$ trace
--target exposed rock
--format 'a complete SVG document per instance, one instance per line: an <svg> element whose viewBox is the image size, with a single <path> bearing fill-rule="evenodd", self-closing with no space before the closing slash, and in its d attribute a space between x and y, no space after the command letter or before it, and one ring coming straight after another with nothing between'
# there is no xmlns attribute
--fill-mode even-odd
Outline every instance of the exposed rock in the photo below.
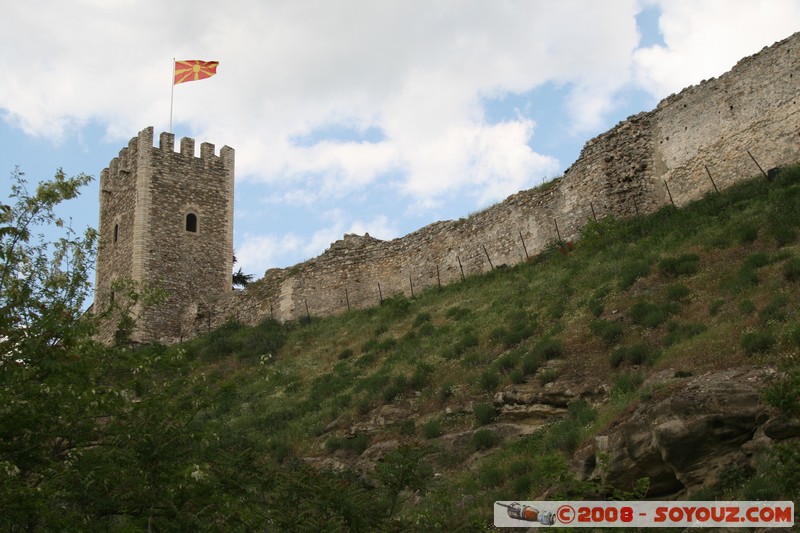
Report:
<svg viewBox="0 0 800 533"><path fill-rule="evenodd" d="M334 457L305 457L301 459L306 463L320 470L330 470L336 472L341 472L349 470L351 468L349 464Z"/></svg>
<svg viewBox="0 0 800 533"><path fill-rule="evenodd" d="M432 440L441 450L459 453L465 453L472 449L472 439L474 434L481 429L487 429L492 431L502 440L506 440L535 432L539 426L532 426L525 424L501 423L494 423L477 428L459 432L444 435Z"/></svg>
<svg viewBox="0 0 800 533"><path fill-rule="evenodd" d="M606 397L608 391L604 385L579 383L558 380L541 386L536 381L510 386L506 390L496 393L493 399L493 403L499 414L501 420L525 421L530 424L539 426L548 421L564 416L569 404L582 399L593 403Z"/></svg>
<svg viewBox="0 0 800 533"><path fill-rule="evenodd" d="M359 457L356 463L355 468L364 479L368 478L375 468L376 464L382 460L389 452L399 447L399 441L393 439L377 443L367 448Z"/></svg>
<svg viewBox="0 0 800 533"><path fill-rule="evenodd" d="M626 420L612 428L607 434L596 437L592 451L582 450L576 457L576 468L581 479L603 481L617 489L630 490L636 480L643 477L651 479L648 497L664 497L716 484L724 472L733 468L747 467L754 453L769 445L772 440L794 437L800 434L800 421L778 417L770 417L771 411L763 402L761 392L768 369L740 368L705 374L682 382L674 381L668 388L656 393L651 401L640 406Z"/></svg>
<svg viewBox="0 0 800 533"><path fill-rule="evenodd" d="M767 421L763 427L764 434L769 438L779 440L800 436L800 420L793 418L791 419L780 416L776 416Z"/></svg>
<svg viewBox="0 0 800 533"><path fill-rule="evenodd" d="M349 429L349 434L366 433L372 432L379 428L405 420L410 417L410 411L390 405L384 405L372 411L368 419L352 425Z"/></svg>

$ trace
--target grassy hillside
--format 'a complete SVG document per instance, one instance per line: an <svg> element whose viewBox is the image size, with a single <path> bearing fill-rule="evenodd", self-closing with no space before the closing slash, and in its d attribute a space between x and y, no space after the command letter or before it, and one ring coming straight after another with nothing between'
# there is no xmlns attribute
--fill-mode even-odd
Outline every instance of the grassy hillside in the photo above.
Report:
<svg viewBox="0 0 800 533"><path fill-rule="evenodd" d="M181 350L207 383L210 407L198 415L216 434L236 435L238 444L283 464L300 457L314 464L370 472L357 458L364 450L393 450L396 440L401 446L390 459L417 452L437 475L427 486L427 494L394 506L393 513L408 520L434 520L436 508L461 509L462 524L480 524L491 518L491 502L496 499L530 499L546 490L573 496L585 490L570 481L567 460L581 442L602 428L642 393L638 388L650 372L668 368L687 375L738 365L795 365L800 347L800 247L800 167L793 167L771 184L760 176L679 210L669 206L650 216L625 221L608 218L587 226L579 243L557 243L532 261L409 298L394 296L378 308L281 326L268 321L252 329L235 323L170 351ZM566 418L528 436L506 439L491 427L502 421L491 402L496 392L516 385L558 383L597 383L608 390L610 400L597 405L579 401L569 407ZM441 437L464 432L466 445L458 445Z"/></svg>
<svg viewBox="0 0 800 533"><path fill-rule="evenodd" d="M607 219L587 225L578 243L556 243L531 261L408 298L395 295L376 308L289 325L266 321L253 328L233 322L201 338L171 347L153 346L120 351L106 379L125 385L128 408L114 418L123 445L102 487L96 482L99 466L83 468L69 490L81 487L86 523L117 529L191 529L458 530L485 530L492 521L492 501L514 499L645 496L643 486L603 487L576 481L569 464L573 453L654 390L643 383L650 374L667 369L681 377L738 365L776 365L789 373L765 392L771 403L797 415L800 386L800 165L783 171L772 183L758 177L680 209L666 207L652 215L632 220ZM758 472L745 472L702 497L794 499L798 494L799 451L791 448L764 460L765 469L781 472L766 489ZM499 411L492 400L499 391L551 395L567 389L587 392L552 412L518 413Z"/></svg>

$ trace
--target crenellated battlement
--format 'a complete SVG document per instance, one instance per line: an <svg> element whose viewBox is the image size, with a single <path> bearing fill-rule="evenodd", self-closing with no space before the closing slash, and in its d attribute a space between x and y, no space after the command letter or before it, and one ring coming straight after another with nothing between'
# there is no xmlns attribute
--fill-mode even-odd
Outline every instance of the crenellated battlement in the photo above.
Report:
<svg viewBox="0 0 800 533"><path fill-rule="evenodd" d="M147 155L149 150L158 151L162 153L194 158L205 162L212 163L218 161L232 167L234 150L226 145L221 148L217 156L215 144L207 142L200 143L200 156L195 156L195 139L187 137L180 138L179 151L175 152L175 137L173 133L162 132L159 137L158 147L154 147L154 128L151 126L144 129L135 137L131 138L127 146L120 150L118 157L113 158L107 167L101 171L101 177L108 177L117 176L120 170L128 172L134 158L141 157L141 154Z"/></svg>

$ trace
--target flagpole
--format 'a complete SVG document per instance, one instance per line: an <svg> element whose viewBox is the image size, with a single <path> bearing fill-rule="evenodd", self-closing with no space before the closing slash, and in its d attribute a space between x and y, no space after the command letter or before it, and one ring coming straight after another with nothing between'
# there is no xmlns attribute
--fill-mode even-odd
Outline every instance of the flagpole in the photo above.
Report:
<svg viewBox="0 0 800 533"><path fill-rule="evenodd" d="M173 56L172 64L173 68L171 82L171 89L170 108L169 129L169 133L172 133L173 104L174 97L175 65L175 59Z"/></svg>

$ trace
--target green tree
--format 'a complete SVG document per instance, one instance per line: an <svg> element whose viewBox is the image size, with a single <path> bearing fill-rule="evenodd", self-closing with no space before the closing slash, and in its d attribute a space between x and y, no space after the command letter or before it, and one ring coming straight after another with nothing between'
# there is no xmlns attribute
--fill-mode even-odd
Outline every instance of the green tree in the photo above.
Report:
<svg viewBox="0 0 800 533"><path fill-rule="evenodd" d="M185 346L134 346L124 341L136 318L130 314L130 302L149 302L148 288L126 283L118 318L123 320L114 346L105 346L93 341L94 317L82 310L90 289L89 281L97 236L92 229L79 236L54 214L58 203L75 198L90 177L67 178L61 171L30 193L21 171L13 172L10 202L0 205L0 531L176 530L376 530L382 518L372 511L377 505L375 495L358 480L312 469L300 463L265 464L269 451L231 427L231 420L219 418L209 381L202 370L203 360L188 356ZM258 346L281 344L282 331L262 331ZM49 241L43 237L44 227L62 228L65 236Z"/></svg>
<svg viewBox="0 0 800 533"><path fill-rule="evenodd" d="M21 171L17 169L11 175L10 203L0 205L0 487L0 522L10 530L35 528L44 520L55 526L69 526L50 503L75 456L79 441L92 434L109 398L100 387L91 388L92 372L88 366L93 322L89 317L82 318L82 308L90 290L89 279L95 251L96 233L90 229L80 236L55 214L58 203L77 197L79 189L92 179L84 174L68 179L60 169L52 180L41 182L31 194ZM63 236L48 242L42 237L45 227L62 229Z"/></svg>
<svg viewBox="0 0 800 533"><path fill-rule="evenodd" d="M4 361L11 352L23 357L28 364L45 363L44 359L65 351L86 334L90 321L80 321L83 305L91 290L89 278L96 248L96 231L88 229L80 236L56 214L54 209L60 203L78 196L80 188L92 179L84 174L68 179L60 169L53 180L42 182L33 194L29 192L23 173L17 169L11 175L11 205L0 204L0 340L0 353ZM46 227L62 228L64 235L51 242L45 240L42 233Z"/></svg>
<svg viewBox="0 0 800 533"><path fill-rule="evenodd" d="M376 466L375 476L382 484L387 493L389 501L388 518L393 515L398 505L402 504L410 495L401 500L399 496L406 490L417 492L425 492L433 476L432 466L424 459L429 453L427 449L417 446L402 446L388 453L382 462Z"/></svg>

